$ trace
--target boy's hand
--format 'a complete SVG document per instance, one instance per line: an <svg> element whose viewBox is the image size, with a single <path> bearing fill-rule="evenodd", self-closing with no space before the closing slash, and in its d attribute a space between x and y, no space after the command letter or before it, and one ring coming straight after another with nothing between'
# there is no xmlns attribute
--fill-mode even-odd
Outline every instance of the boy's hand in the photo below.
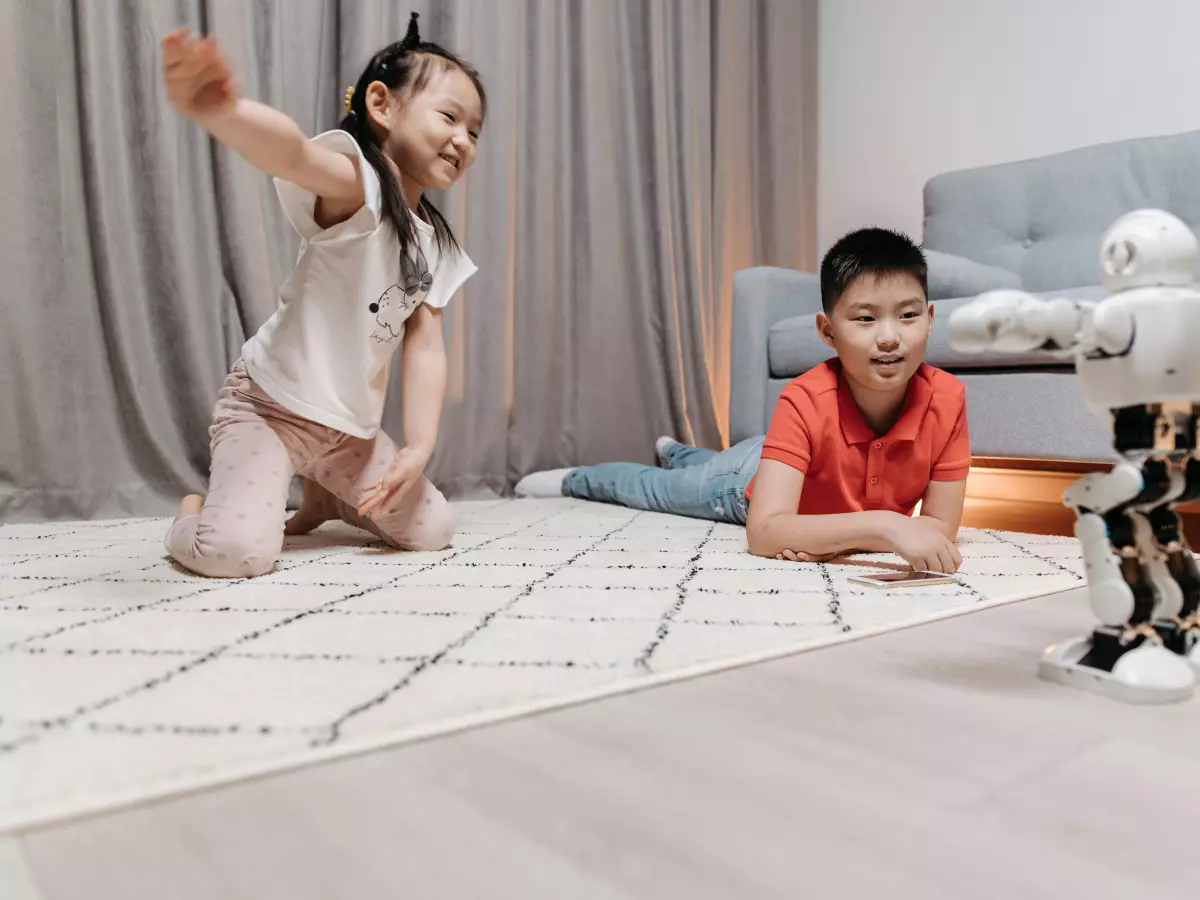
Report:
<svg viewBox="0 0 1200 900"><path fill-rule="evenodd" d="M784 550L774 558L778 560L785 560L799 562L826 562L834 559L843 554L834 553L822 554L812 554L801 551Z"/></svg>
<svg viewBox="0 0 1200 900"><path fill-rule="evenodd" d="M164 78L170 103L182 114L196 120L216 118L232 109L238 98L238 92L231 68L212 37L196 38L184 27L169 33L162 41Z"/></svg>
<svg viewBox="0 0 1200 900"><path fill-rule="evenodd" d="M963 561L954 543L935 526L918 518L901 517L895 524L890 535L890 542L895 553L901 557L915 570L933 571L950 574L956 572Z"/></svg>

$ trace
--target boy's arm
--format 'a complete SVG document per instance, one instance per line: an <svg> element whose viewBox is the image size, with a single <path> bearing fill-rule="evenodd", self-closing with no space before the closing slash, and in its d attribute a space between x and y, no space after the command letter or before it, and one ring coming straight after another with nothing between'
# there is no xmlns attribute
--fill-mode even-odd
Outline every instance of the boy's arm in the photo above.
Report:
<svg viewBox="0 0 1200 900"><path fill-rule="evenodd" d="M796 514L805 476L799 470L775 460L763 459L758 470L747 525L747 538L751 554L769 558L800 554L818 559L858 551L895 552L915 570L928 570L952 573L961 565L961 558L946 531L948 524L931 516L914 519L892 511L876 510L836 514L806 515Z"/></svg>
<svg viewBox="0 0 1200 900"><path fill-rule="evenodd" d="M771 559L787 551L814 556L829 556L855 551L890 551L894 548L893 533L905 518L897 513L881 510L821 515L797 515L805 475L797 469L772 459L763 459L757 472L747 525L747 535L750 553Z"/></svg>
<svg viewBox="0 0 1200 900"><path fill-rule="evenodd" d="M809 423L819 421L810 399L800 390L785 389L776 404L764 443L763 455L756 475L747 524L747 535L750 553L768 558L805 556L811 558L829 557L856 550L892 550L889 532L899 515L885 511L875 511L813 516L797 515L805 476L804 471L811 458L812 446Z"/></svg>
<svg viewBox="0 0 1200 900"><path fill-rule="evenodd" d="M966 478L955 481L930 481L922 500L920 518L929 520L952 541L956 540L961 523L965 501L966 485Z"/></svg>
<svg viewBox="0 0 1200 900"><path fill-rule="evenodd" d="M956 541L963 514L967 479L970 467L971 455L965 391L958 395L959 404L956 417L945 445L937 460L933 463L930 480L922 499L920 519L924 519L935 525L950 541Z"/></svg>

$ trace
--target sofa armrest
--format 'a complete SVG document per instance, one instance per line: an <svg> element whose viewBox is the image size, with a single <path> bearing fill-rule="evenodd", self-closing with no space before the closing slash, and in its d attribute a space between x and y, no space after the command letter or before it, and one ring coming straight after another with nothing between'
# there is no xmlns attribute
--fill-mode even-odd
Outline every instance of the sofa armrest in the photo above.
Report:
<svg viewBox="0 0 1200 900"><path fill-rule="evenodd" d="M773 267L755 267L735 273L733 280L730 399L729 422L731 443L765 433L770 420L768 334L772 325L787 318L819 312L821 305L819 279L817 275Z"/></svg>

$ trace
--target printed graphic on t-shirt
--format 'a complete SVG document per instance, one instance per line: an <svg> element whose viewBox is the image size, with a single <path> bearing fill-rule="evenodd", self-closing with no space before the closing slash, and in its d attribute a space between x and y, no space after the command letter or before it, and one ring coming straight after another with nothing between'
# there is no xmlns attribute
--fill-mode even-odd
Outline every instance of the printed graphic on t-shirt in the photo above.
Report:
<svg viewBox="0 0 1200 900"><path fill-rule="evenodd" d="M401 335L403 323L421 300L416 294L426 295L432 284L432 278L424 254L418 251L415 259L405 258L401 260L402 284L391 285L375 302L370 303L369 309L375 316L375 325L371 335L372 340L381 344L391 344Z"/></svg>
<svg viewBox="0 0 1200 900"><path fill-rule="evenodd" d="M419 291L424 294L428 292L432 284L432 276L429 270L427 261L423 253L418 250L415 259L403 258L401 264L404 293L410 297Z"/></svg>
<svg viewBox="0 0 1200 900"><path fill-rule="evenodd" d="M410 300L399 285L393 285L386 290L377 301L370 304L369 309L375 316L375 325L371 335L372 340L384 344L392 343L400 336L403 323L415 302Z"/></svg>

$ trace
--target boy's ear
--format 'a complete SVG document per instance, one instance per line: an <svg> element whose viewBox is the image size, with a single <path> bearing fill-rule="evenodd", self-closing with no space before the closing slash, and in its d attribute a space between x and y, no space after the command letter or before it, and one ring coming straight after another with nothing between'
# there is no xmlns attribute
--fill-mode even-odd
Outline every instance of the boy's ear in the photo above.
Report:
<svg viewBox="0 0 1200 900"><path fill-rule="evenodd" d="M835 340L832 329L831 321L824 311L816 312L816 317L815 322L818 333L821 338L827 345L836 350Z"/></svg>
<svg viewBox="0 0 1200 900"><path fill-rule="evenodd" d="M928 328L927 337L932 335L935 308L933 303L927 300L928 322Z"/></svg>

